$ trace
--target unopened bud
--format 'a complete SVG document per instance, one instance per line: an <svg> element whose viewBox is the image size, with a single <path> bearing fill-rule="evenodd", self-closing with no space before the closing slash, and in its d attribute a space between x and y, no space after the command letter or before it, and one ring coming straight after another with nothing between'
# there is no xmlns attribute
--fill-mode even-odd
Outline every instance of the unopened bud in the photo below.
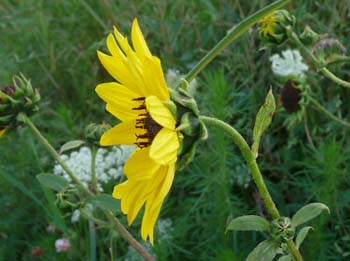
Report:
<svg viewBox="0 0 350 261"><path fill-rule="evenodd" d="M282 242L293 239L293 238L295 234L295 228L292 224L290 219L287 217L280 217L280 218L273 220L270 225L270 232L271 236L274 240L278 242Z"/></svg>

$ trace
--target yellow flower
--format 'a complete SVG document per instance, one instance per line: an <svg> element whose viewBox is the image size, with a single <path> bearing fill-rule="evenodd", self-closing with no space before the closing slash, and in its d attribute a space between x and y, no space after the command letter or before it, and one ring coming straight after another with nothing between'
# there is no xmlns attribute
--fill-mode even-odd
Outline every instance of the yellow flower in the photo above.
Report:
<svg viewBox="0 0 350 261"><path fill-rule="evenodd" d="M153 237L154 227L164 200L169 191L173 181L178 150L180 146L176 128L176 121L172 113L164 104L170 101L170 97L163 73L160 60L152 55L145 41L136 19L132 23L131 34L133 49L129 44L127 39L114 27L114 35L110 34L107 38L107 46L111 56L98 51L98 57L105 68L117 82L99 84L96 88L97 94L107 103L106 108L109 112L122 121L122 122L103 134L100 141L101 146L107 146L119 144L136 145L137 149L131 156L125 165L124 170L127 179L124 183L114 186L113 197L120 199L122 212L127 215L129 226L134 221L141 208L145 206L141 229L141 235L144 240L149 239L153 245Z"/></svg>

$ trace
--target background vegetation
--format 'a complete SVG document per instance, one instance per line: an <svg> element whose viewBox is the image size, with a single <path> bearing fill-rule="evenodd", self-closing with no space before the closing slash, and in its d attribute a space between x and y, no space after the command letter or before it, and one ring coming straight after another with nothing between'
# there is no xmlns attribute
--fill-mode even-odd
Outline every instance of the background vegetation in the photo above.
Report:
<svg viewBox="0 0 350 261"><path fill-rule="evenodd" d="M54 0L1 0L0 5L0 85L4 86L11 82L12 75L21 72L32 79L33 86L40 89L42 97L41 111L32 119L57 149L66 141L83 137L84 126L91 122L114 121L104 110L104 105L94 92L95 84L111 80L98 61L95 50L105 50L105 38L115 24L125 35L129 35L132 19L137 17L153 53L161 57L164 69L176 69L184 73L222 38L230 27L272 1L263 0L237 1L222 0L170 1ZM292 128L286 128L284 122L290 116L281 109L276 114L272 125L262 141L259 162L269 188L283 215L290 216L304 204L315 201L327 204L331 210L331 216L316 219L313 230L300 250L307 260L346 260L350 254L350 186L349 171L350 147L349 130L333 122L310 106L307 111L307 123L301 122ZM236 147L218 130L210 129L210 138L199 146L195 160L186 170L177 173L175 183L161 213L161 218L171 220L170 238L156 243L154 250L160 260L242 260L264 236L257 233L225 233L225 226L230 218L246 214L266 213L253 183L238 181L247 178L249 174ZM51 172L54 162L24 127L0 139L0 260L29 260L33 246L41 246L45 251L37 260L86 260L89 254L88 248L87 221L72 226L64 210L59 210L52 202L54 195L42 189L35 177L38 173ZM269 51L260 51L255 27L219 56L198 78L199 84L196 94L202 112L230 122L250 141L255 116L271 85L277 97L281 86L270 72ZM346 0L332 1L323 0L313 1L294 0L287 8L297 17L299 31L308 23L315 31L339 38L348 48L350 40L350 2ZM350 92L318 76L312 75L312 87L321 103L334 113L349 119ZM55 253L54 242L57 236L45 231L50 223L70 233L73 246L69 254ZM109 260L108 234L98 230L98 260ZM125 242L116 243L118 260L122 260L128 251ZM350 79L350 66L335 68L344 79ZM305 128L309 128L315 148L311 145L306 136ZM139 232L137 223L131 229L138 238ZM131 255L128 260L136 260Z"/></svg>

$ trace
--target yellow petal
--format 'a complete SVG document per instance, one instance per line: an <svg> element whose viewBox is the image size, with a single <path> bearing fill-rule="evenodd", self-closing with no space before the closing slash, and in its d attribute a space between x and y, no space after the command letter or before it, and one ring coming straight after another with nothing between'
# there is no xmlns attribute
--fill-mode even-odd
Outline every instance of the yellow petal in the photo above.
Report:
<svg viewBox="0 0 350 261"><path fill-rule="evenodd" d="M132 121L126 121L119 124L104 133L101 138L100 143L101 146L106 146L122 144L129 145L134 145L136 141L135 131L135 124L136 124L135 120L130 120Z"/></svg>
<svg viewBox="0 0 350 261"><path fill-rule="evenodd" d="M155 172L159 169L160 165L151 160L149 156L150 151L150 147L147 148L138 150L137 150L133 153L124 166L124 172L128 179L137 180L141 180L148 179L152 178Z"/></svg>
<svg viewBox="0 0 350 261"><path fill-rule="evenodd" d="M114 34L109 34L107 38L107 47L110 52L115 58L120 59L124 61L126 61L126 57L124 53L122 52L117 44L113 35Z"/></svg>
<svg viewBox="0 0 350 261"><path fill-rule="evenodd" d="M132 25L132 31L131 29L132 36L132 40L134 48L137 54L140 55L151 56L151 53L149 49L141 31L139 27L137 19L135 18Z"/></svg>
<svg viewBox="0 0 350 261"><path fill-rule="evenodd" d="M123 61L112 56L103 53L99 51L97 51L97 55L99 59L103 66L112 77L122 84L128 87L134 91L134 92L138 93L139 88L137 88L138 85L129 69L123 62Z"/></svg>
<svg viewBox="0 0 350 261"><path fill-rule="evenodd" d="M147 236L153 246L154 231L154 227L160 212L161 207L165 198L169 191L173 182L174 177L175 165L171 164L170 166L165 166L160 169L156 174L157 178L163 181L153 189L149 197L146 202L145 212L143 217L141 231L141 235L144 240L147 240Z"/></svg>
<svg viewBox="0 0 350 261"><path fill-rule="evenodd" d="M114 28L114 34L117 41L123 52L126 53L131 49L131 46L129 45L127 37L124 37L115 26Z"/></svg>
<svg viewBox="0 0 350 261"><path fill-rule="evenodd" d="M144 62L147 66L144 66L144 72L145 82L147 90L147 96L152 95L153 95L157 96L160 100L165 101L169 101L170 99L168 88L165 81L164 76L162 69L160 60L155 56L151 56L153 57L144 57Z"/></svg>
<svg viewBox="0 0 350 261"><path fill-rule="evenodd" d="M156 162L160 164L165 165L170 163L174 163L177 159L177 152L180 146L176 132L165 128L162 128L158 133L154 139L151 145L150 154L150 158L154 160Z"/></svg>
<svg viewBox="0 0 350 261"><path fill-rule="evenodd" d="M146 104L147 110L150 114L153 120L163 127L173 130L175 130L175 126L176 122L173 115L172 114L168 108L163 104L161 102L158 98L158 97L151 95L153 96L148 96L146 99Z"/></svg>
<svg viewBox="0 0 350 261"><path fill-rule="evenodd" d="M132 99L138 98L138 94L132 91L128 88L124 86L114 82L98 84L95 90L98 95L107 103L106 109L112 114L116 117L123 121L131 120L137 118L140 112L132 109L140 106L140 102L134 100Z"/></svg>
<svg viewBox="0 0 350 261"><path fill-rule="evenodd" d="M5 133L7 129L2 129L4 130L0 130L0 137L2 137Z"/></svg>

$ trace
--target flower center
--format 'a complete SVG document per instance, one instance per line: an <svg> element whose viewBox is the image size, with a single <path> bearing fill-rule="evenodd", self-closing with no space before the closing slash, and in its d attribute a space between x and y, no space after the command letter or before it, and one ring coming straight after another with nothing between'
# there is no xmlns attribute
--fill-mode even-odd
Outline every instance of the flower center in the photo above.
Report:
<svg viewBox="0 0 350 261"><path fill-rule="evenodd" d="M135 133L136 137L136 140L135 145L142 149L147 147L151 144L153 140L156 135L162 128L157 122L155 122L147 110L145 103L145 97L140 97L132 99L132 100L141 104L137 107L131 109L134 110L139 110L141 114L138 114L138 118L136 119L135 128L136 129L141 129L145 130L145 132L139 133Z"/></svg>

